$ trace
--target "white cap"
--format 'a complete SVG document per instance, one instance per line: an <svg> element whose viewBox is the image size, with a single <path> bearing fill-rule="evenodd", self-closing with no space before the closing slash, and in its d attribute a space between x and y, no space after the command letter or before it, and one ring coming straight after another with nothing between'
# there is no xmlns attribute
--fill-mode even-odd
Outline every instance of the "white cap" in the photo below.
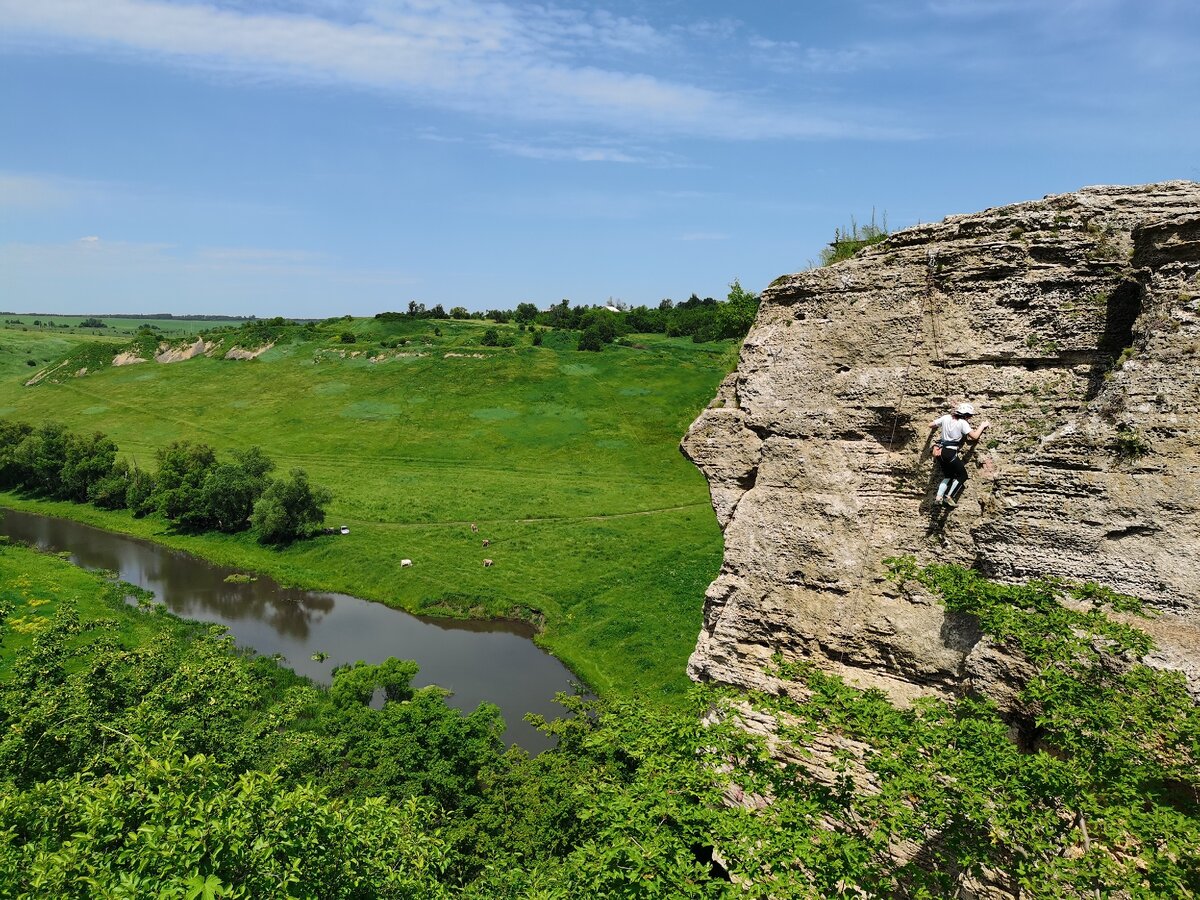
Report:
<svg viewBox="0 0 1200 900"><path fill-rule="evenodd" d="M972 404L967 402L965 402L958 405L955 412L961 416L970 416L975 414L975 410Z"/></svg>

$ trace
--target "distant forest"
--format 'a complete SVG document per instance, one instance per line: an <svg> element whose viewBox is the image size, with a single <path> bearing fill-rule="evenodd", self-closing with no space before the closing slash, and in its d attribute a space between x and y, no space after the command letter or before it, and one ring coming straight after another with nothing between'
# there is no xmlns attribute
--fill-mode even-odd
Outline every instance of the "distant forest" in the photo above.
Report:
<svg viewBox="0 0 1200 900"><path fill-rule="evenodd" d="M516 304L516 309L491 309L484 312L470 312L460 305L446 311L440 303L430 308L417 301L410 301L406 311L376 313L377 320L440 319L471 319L581 331L586 339L593 334L602 342L608 343L618 336L633 333L661 333L670 336L690 337L697 342L743 337L753 323L759 304L758 294L744 290L736 279L732 284L726 300L720 301L710 297L702 299L694 294L680 303L665 298L655 307L642 306L630 307L621 303L603 306L573 306L565 299L543 311L530 302Z"/></svg>

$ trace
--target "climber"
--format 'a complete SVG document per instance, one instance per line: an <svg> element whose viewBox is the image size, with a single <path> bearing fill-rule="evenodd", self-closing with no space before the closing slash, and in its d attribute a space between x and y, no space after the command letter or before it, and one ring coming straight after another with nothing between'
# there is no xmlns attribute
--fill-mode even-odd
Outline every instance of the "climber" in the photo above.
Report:
<svg viewBox="0 0 1200 900"><path fill-rule="evenodd" d="M969 419L976 413L971 403L963 402L950 413L944 415L933 421L930 426L931 430L940 428L940 437L935 443L933 454L940 465L943 477L939 485L935 503L952 507L956 505L955 494L960 491L969 476L960 456L960 450L964 439L977 440L992 423L985 421L972 431Z"/></svg>

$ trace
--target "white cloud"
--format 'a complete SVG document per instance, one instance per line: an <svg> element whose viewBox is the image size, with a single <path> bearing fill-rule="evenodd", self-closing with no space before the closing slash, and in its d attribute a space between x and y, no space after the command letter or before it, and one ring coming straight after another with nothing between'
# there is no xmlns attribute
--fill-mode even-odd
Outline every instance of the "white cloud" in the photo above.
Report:
<svg viewBox="0 0 1200 900"><path fill-rule="evenodd" d="M9 38L47 42L55 48L144 54L158 59L216 71L251 73L293 81L337 83L398 93L416 102L492 117L574 124L659 135L685 135L735 139L857 137L907 137L903 130L855 121L849 114L802 110L658 76L619 63L619 57L648 57L675 39L641 21L607 13L546 5L522 6L478 0L364 0L337 4L313 3L268 10L153 0L0 0L0 14Z"/></svg>

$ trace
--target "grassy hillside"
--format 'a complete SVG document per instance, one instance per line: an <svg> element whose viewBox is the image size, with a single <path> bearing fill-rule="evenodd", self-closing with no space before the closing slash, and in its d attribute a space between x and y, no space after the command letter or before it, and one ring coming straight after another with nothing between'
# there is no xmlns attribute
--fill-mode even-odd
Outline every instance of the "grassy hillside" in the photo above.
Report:
<svg viewBox="0 0 1200 900"><path fill-rule="evenodd" d="M285 469L298 465L334 491L330 524L349 524L351 535L321 538L280 552L258 547L248 535L188 537L170 534L164 523L67 504L37 503L36 508L167 542L233 565L264 571L292 584L340 590L417 611L457 615L519 615L545 619L544 643L600 692L669 698L684 688L683 666L699 628L703 591L720 566L721 542L703 479L678 453L678 440L734 361L735 346L645 336L635 345L580 354L570 334L547 333L541 348L513 328L515 348L480 347L484 323L356 320L295 332L254 361L199 358L177 363L103 367L84 377L23 387L33 368L0 355L0 412L32 423L57 418L76 430L104 430L133 460L152 465L155 449L180 438L206 442L220 450L260 445ZM0 347L23 340L18 357L64 352L61 335L0 331ZM28 506L28 501L8 496L3 503ZM414 560L413 568L399 569L401 557Z"/></svg>

